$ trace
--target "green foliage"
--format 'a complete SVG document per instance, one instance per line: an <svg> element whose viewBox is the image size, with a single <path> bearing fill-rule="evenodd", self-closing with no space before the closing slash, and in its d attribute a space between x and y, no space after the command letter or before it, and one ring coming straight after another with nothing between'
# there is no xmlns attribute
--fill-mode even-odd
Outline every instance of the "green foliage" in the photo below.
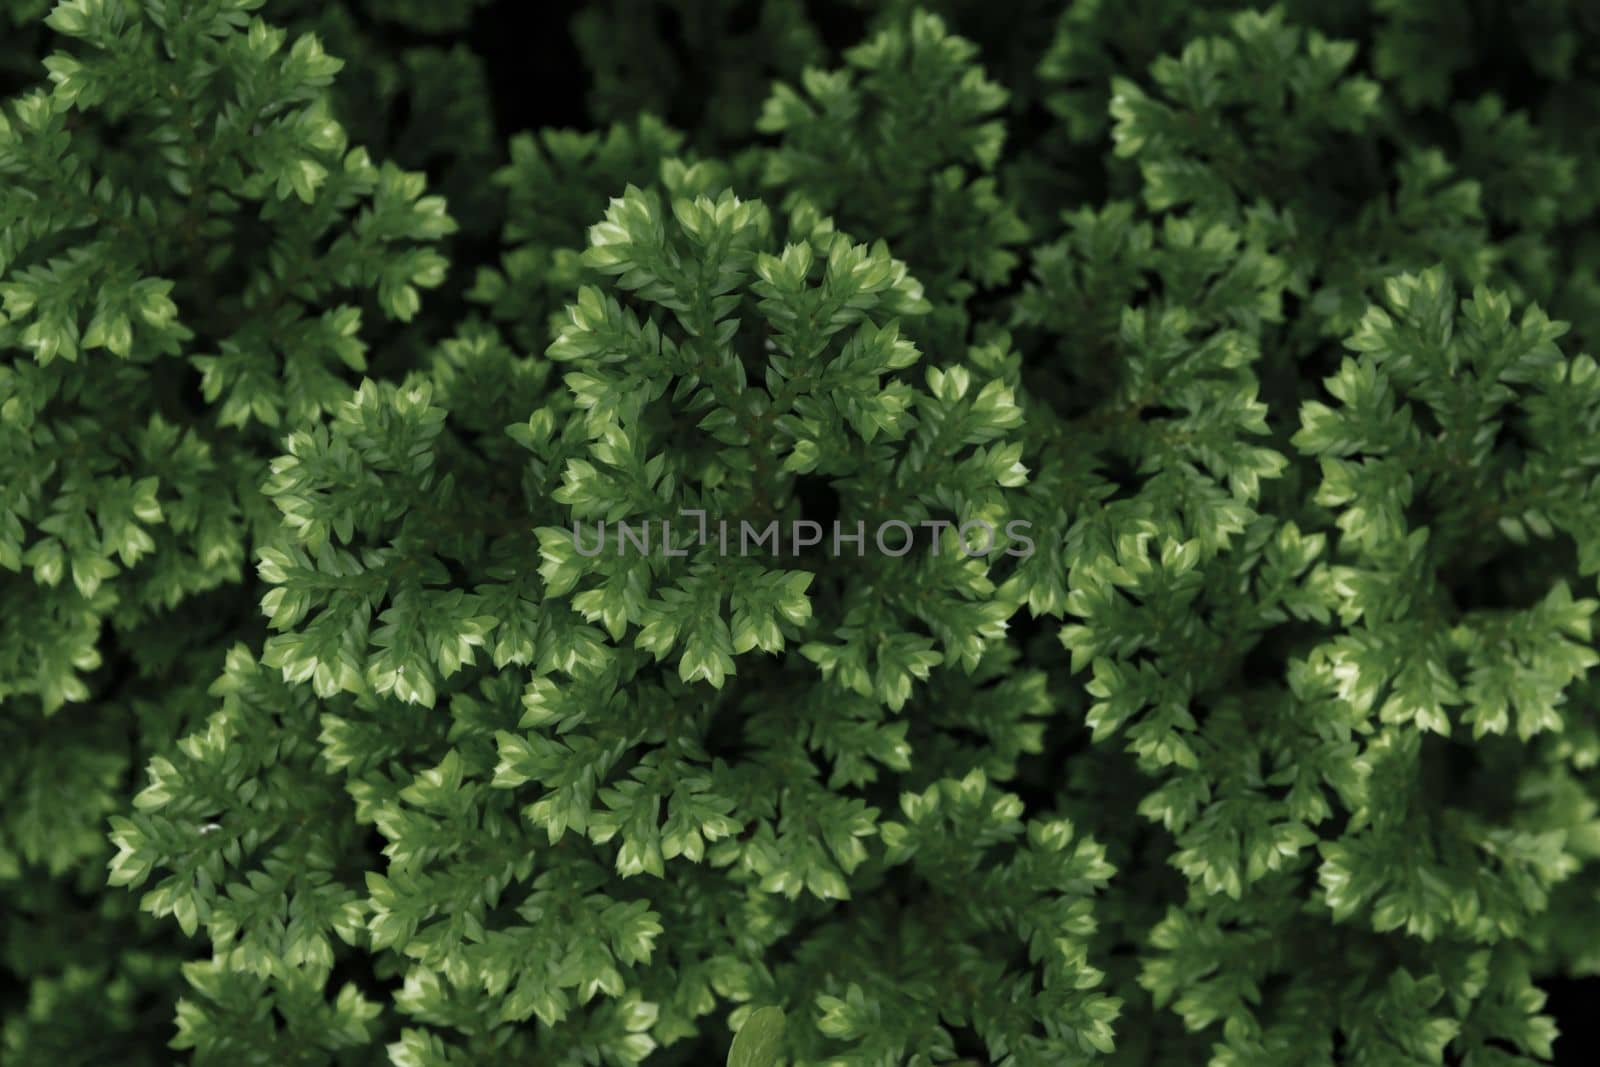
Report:
<svg viewBox="0 0 1600 1067"><path fill-rule="evenodd" d="M737 1033L729 1052L727 1067L776 1067L786 1021L781 1009L767 1007L759 1010L748 1017Z"/></svg>
<svg viewBox="0 0 1600 1067"><path fill-rule="evenodd" d="M1008 94L975 63L976 45L950 32L938 16L917 10L846 52L847 67L832 72L808 67L801 80L803 93L780 81L766 101L756 129L781 136L779 144L764 158L763 184L785 191L787 206L809 204L853 231L867 225L897 248L924 278L937 309L941 345L959 345L965 327L964 303L977 287L1004 283L1019 260L1012 248L1029 235L1013 206L1000 194L993 173L1004 144L1005 127L998 115Z"/></svg>
<svg viewBox="0 0 1600 1067"><path fill-rule="evenodd" d="M775 1067L1525 1065L1567 1056L1545 998L1553 979L1600 975L1600 656L1594 628L1600 549L1600 240L1591 224L1600 174L1600 28L1583 3L1531 4L1516 24L1425 0L1301 4L1055 3L836 3L620 0L585 7L572 22L592 128L506 130L502 78L464 42L499 11L479 2L315 5L292 0L67 0L0 11L0 267L0 823L5 1063L464 1067L503 1064Z"/></svg>

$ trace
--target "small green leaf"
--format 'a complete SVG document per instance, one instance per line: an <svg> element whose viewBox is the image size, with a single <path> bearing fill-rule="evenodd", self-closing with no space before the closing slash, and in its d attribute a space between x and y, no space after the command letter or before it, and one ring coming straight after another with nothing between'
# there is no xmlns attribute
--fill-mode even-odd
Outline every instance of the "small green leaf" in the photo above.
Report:
<svg viewBox="0 0 1600 1067"><path fill-rule="evenodd" d="M732 1044L726 1067L776 1067L779 1062L778 1056L786 1023L784 1012L779 1008L770 1006L759 1009L750 1016L740 1028Z"/></svg>

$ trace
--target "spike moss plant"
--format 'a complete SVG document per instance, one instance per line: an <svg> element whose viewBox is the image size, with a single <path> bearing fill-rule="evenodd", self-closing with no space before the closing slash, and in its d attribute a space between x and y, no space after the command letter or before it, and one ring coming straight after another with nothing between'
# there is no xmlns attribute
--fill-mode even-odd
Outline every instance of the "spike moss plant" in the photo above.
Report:
<svg viewBox="0 0 1600 1067"><path fill-rule="evenodd" d="M1074 1067L1521 1067L1579 1061L1552 995L1600 976L1600 305L1600 20L1585 0L1505 7L1418 0L892 2L611 0L543 14L582 124L530 94L504 1L30 0L0 9L0 1053L5 1064L315 1067Z"/></svg>

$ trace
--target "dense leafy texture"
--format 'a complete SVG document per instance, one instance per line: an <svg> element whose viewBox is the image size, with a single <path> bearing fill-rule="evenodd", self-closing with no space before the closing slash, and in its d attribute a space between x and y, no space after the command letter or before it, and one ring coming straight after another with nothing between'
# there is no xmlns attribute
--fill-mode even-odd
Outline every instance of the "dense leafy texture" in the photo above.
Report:
<svg viewBox="0 0 1600 1067"><path fill-rule="evenodd" d="M1600 193L1600 21L1578 0L1499 8L1419 0L1241 3L606 0L573 15L571 88L591 122L519 122L523 55L493 48L505 3L68 0L0 9L0 592L0 892L6 996L0 1059L20 1064L545 1065L1304 1067L1571 1063L1545 990L1600 973L1600 732L1595 577L1600 571Z"/></svg>

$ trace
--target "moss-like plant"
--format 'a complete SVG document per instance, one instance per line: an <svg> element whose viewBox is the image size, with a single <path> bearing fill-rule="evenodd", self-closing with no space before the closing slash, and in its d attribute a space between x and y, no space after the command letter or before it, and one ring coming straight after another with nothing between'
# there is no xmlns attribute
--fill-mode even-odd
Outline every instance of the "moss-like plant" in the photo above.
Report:
<svg viewBox="0 0 1600 1067"><path fill-rule="evenodd" d="M504 28L505 5L249 0L69 0L0 10L0 400L0 922L6 1064L772 1067L1521 1065L1566 1062L1544 990L1600 971L1600 797L1595 575L1600 572L1600 250L1592 221L1600 162L1600 31L1585 4L1550 0L1517 23L1428 1L1019 3L1008 27L991 4L632 0L587 6L572 22L573 72L593 127L507 129L512 72L467 47Z"/></svg>

